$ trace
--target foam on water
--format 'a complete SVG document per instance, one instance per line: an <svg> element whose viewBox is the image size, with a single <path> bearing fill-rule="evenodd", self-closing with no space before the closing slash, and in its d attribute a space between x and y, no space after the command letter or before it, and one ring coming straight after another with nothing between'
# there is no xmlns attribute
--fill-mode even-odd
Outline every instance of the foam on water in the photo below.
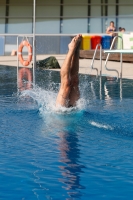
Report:
<svg viewBox="0 0 133 200"><path fill-rule="evenodd" d="M47 113L59 113L57 114L67 113L67 114L81 110L84 110L86 107L88 103L88 101L81 97L77 102L77 103L76 107L66 108L61 106L57 108L55 105L57 94L57 92L50 90L43 89L39 87L36 85L34 85L33 89L29 90L25 90L20 93L19 98L19 99L27 101L27 97L31 98L32 99L37 103L39 111L41 115L45 115Z"/></svg>
<svg viewBox="0 0 133 200"><path fill-rule="evenodd" d="M112 129L114 128L109 125L103 124L93 121L89 121L89 125L90 123L91 125L96 127L105 129L110 130L114 130Z"/></svg>

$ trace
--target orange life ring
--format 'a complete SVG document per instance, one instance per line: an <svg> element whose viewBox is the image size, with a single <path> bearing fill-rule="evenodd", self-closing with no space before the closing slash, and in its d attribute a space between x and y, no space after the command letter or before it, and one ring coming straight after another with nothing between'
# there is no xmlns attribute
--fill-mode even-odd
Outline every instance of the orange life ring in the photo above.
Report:
<svg viewBox="0 0 133 200"><path fill-rule="evenodd" d="M20 90L21 91L27 89L31 89L32 87L32 76L31 71L27 68L21 68L20 70L19 68L18 75L18 87ZM24 84L23 79L26 79L26 81L28 83Z"/></svg>
<svg viewBox="0 0 133 200"><path fill-rule="evenodd" d="M21 42L18 49L18 56L19 60L23 66L28 66L30 63L32 59L32 48L28 41L25 40ZM26 60L23 59L22 52L24 46L26 46L28 49L28 59Z"/></svg>

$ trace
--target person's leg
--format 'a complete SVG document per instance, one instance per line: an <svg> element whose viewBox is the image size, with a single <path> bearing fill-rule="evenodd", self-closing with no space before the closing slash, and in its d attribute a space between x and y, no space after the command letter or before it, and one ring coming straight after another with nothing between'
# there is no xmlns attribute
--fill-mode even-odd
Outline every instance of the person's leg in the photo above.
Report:
<svg viewBox="0 0 133 200"><path fill-rule="evenodd" d="M69 97L70 100L69 103L70 106L75 106L77 101L78 100L80 96L79 87L79 75L78 77L79 69L79 52L81 43L82 37L83 36L79 35L79 42L76 50L72 58L71 67L70 75L71 77L71 89Z"/></svg>
<svg viewBox="0 0 133 200"><path fill-rule="evenodd" d="M61 74L60 72L61 78L61 84L59 92L57 98L56 102L56 106L61 106L68 107L69 105L69 97L71 89L71 79L70 74L71 68L72 58L77 47L79 40L78 42L78 38L77 36L73 38L71 42L68 46L69 50L62 67L61 68Z"/></svg>

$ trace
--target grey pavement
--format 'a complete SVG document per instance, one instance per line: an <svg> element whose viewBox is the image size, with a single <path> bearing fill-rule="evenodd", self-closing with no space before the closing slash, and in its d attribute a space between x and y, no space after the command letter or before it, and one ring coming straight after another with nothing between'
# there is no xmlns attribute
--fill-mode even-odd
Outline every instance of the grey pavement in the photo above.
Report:
<svg viewBox="0 0 133 200"><path fill-rule="evenodd" d="M93 70L90 68L92 59L79 59L79 64L80 68L79 69L79 73L84 74L97 75L96 70ZM17 56L0 56L0 65L9 66L13 66L17 67ZM124 61L122 66L123 68L123 73L122 77L124 78L133 79L133 63L126 63ZM37 55L37 60L41 60L46 58L50 56L55 56L57 59L61 67L61 65L62 65L66 55ZM108 61L107 66L110 69L116 69L120 74L121 69L120 64L120 62ZM104 64L105 66L105 61L102 61L102 75L105 76L117 76L116 72L108 71L106 70ZM100 62L99 60L95 60L94 63L94 68L95 66L98 70L98 75L100 72ZM53 69L56 70L57 72L57 69ZM31 66L30 66L28 67L33 67ZM20 66L22 66L21 64Z"/></svg>

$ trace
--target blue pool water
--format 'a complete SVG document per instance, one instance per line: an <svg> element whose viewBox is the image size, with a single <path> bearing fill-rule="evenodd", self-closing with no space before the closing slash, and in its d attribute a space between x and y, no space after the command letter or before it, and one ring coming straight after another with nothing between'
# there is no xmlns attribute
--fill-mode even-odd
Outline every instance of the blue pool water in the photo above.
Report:
<svg viewBox="0 0 133 200"><path fill-rule="evenodd" d="M36 83L32 90L19 92L17 88L17 73L16 68L4 67L0 66L0 71L0 164L0 200L7 200L29 199L50 200L72 200L83 199L81 200L96 199L133 199L133 80L129 80L123 79L122 82L108 81L104 77L100 84L100 80L93 77L80 75L80 88L81 98L76 109L68 109L57 112L54 106L59 84L59 73L47 71L36 71Z"/></svg>

